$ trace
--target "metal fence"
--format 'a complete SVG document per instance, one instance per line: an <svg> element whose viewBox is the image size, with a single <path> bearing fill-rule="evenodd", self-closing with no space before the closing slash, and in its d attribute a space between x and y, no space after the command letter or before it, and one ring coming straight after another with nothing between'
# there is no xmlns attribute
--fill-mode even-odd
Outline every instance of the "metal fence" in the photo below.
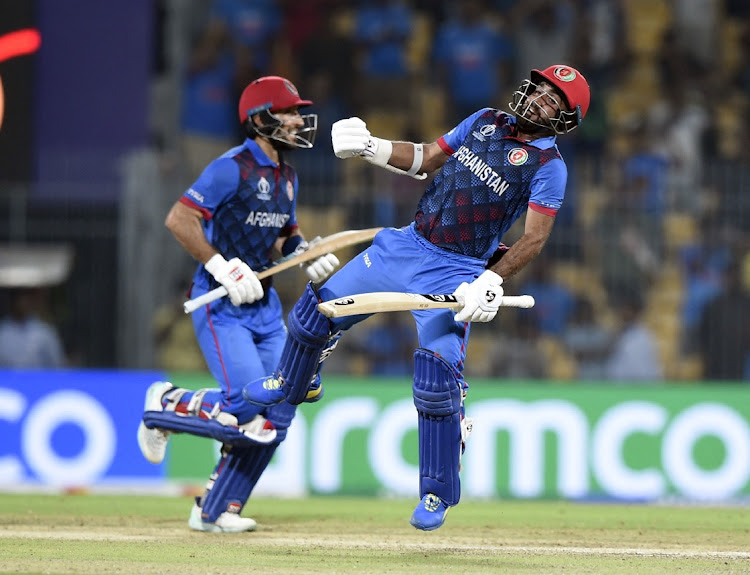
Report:
<svg viewBox="0 0 750 575"><path fill-rule="evenodd" d="M667 188L661 212L642 199L637 182L626 183L619 169L604 174L592 157L579 155L572 164L568 196L544 253L517 277L506 281L507 293L533 293L539 302L534 310L502 311L492 323L473 325L466 370L467 377L553 378L560 380L750 380L750 317L748 240L750 223L750 172L746 165L708 162L704 165L705 183L694 187L701 200L685 210L677 190ZM184 189L184 181L162 169L158 152L144 149L124 159L118 205L36 201L30 185L0 185L0 240L7 244L66 244L75 252L72 272L66 283L51 288L47 318L59 329L72 364L90 367L113 366L137 368L202 369L190 322L180 309L194 264L163 226L164 216ZM341 162L323 151L317 155L299 152L292 158L301 176L299 219L307 238L346 229L408 225L424 184L388 173L358 161ZM350 331L326 366L329 373L409 373L412 350L416 344L411 318L407 313L377 315ZM305 275L295 269L279 275L274 283L287 310L304 288ZM618 372L612 364L618 349L630 363ZM510 244L523 232L520 221L505 238ZM357 252L353 249L339 254L344 261Z"/></svg>

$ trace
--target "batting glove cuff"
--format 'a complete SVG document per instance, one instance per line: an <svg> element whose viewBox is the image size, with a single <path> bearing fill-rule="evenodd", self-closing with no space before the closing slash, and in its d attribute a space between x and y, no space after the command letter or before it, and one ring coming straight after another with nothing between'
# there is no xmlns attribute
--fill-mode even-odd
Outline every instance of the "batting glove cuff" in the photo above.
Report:
<svg viewBox="0 0 750 575"><path fill-rule="evenodd" d="M221 274L223 275L224 270L226 270L228 262L221 254L217 253L208 260L204 265L205 269L215 278L218 280L217 275Z"/></svg>

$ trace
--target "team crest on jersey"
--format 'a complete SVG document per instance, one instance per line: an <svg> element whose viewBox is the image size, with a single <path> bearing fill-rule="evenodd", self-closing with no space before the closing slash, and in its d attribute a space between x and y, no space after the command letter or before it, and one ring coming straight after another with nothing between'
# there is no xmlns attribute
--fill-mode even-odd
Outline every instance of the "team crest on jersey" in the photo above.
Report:
<svg viewBox="0 0 750 575"><path fill-rule="evenodd" d="M270 191L271 187L269 183L265 177L261 177L257 184L257 190L258 190L256 195L258 199L265 201L270 199L271 197Z"/></svg>
<svg viewBox="0 0 750 575"><path fill-rule="evenodd" d="M576 72L568 67L563 66L559 66L555 68L553 73L555 77L565 82L570 82L576 79Z"/></svg>
<svg viewBox="0 0 750 575"><path fill-rule="evenodd" d="M290 201L293 201L294 197L294 187L291 181L287 181L286 188L286 192L288 197Z"/></svg>
<svg viewBox="0 0 750 575"><path fill-rule="evenodd" d="M525 149L521 148L512 148L508 153L507 157L509 162L513 165L518 166L522 165L527 162L529 157L528 153Z"/></svg>

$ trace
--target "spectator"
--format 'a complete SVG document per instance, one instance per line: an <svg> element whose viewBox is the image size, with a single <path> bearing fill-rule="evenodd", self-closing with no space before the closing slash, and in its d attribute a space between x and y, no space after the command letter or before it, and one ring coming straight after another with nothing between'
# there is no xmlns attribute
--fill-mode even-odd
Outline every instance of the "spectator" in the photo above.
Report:
<svg viewBox="0 0 750 575"><path fill-rule="evenodd" d="M722 235L719 222L712 216L706 216L701 221L700 228L703 232L694 242L683 247L679 253L679 257L684 285L684 295L682 311L683 328L685 336L684 346L686 351L694 352L698 341L698 326L705 306L725 290L724 284L727 270L731 262L731 249L729 243Z"/></svg>
<svg viewBox="0 0 750 575"><path fill-rule="evenodd" d="M65 355L62 343L55 327L41 318L43 307L43 298L46 292L35 288L17 288L10 293L10 312L0 323L0 367L19 369L53 369L65 367L66 362Z"/></svg>
<svg viewBox="0 0 750 575"><path fill-rule="evenodd" d="M683 50L704 70L708 70L714 65L716 56L720 49L719 38L721 31L721 23L722 3L715 0L672 0L670 8L672 13L677 39Z"/></svg>
<svg viewBox="0 0 750 575"><path fill-rule="evenodd" d="M584 34L577 34L574 44L575 58L587 72L587 77L594 92L604 95L610 92L623 68L626 59L625 22L621 0L578 0L576 10L578 17L577 29L589 31ZM582 126L573 143L579 150L579 157L584 156L587 162L582 164L583 169L588 168L588 181L600 185L605 175L605 157L611 137L612 127L609 122L610 114L607 97L593 99L587 117L587 121Z"/></svg>
<svg viewBox="0 0 750 575"><path fill-rule="evenodd" d="M208 162L231 147L236 138L237 132L234 104L236 100L234 93L234 72L236 63L222 23L212 18L209 23L200 31L192 46L187 70L182 89L181 115L180 124L182 135L181 139L186 165L186 178L191 182L195 180Z"/></svg>
<svg viewBox="0 0 750 575"><path fill-rule="evenodd" d="M725 288L721 294L703 308L697 333L704 366L704 378L708 380L750 380L750 304L750 295L742 277L742 267L739 261L733 260L725 275Z"/></svg>
<svg viewBox="0 0 750 575"><path fill-rule="evenodd" d="M277 71L278 67L273 65L273 58L284 45L284 37L280 32L282 28L282 14L275 0L215 0L213 16L222 28L232 47L236 58L235 99L246 85L255 78L268 74L272 69Z"/></svg>
<svg viewBox="0 0 750 575"><path fill-rule="evenodd" d="M521 284L520 293L532 295L535 299L536 305L529 311L537 323L541 334L561 336L574 309L575 300L569 289L555 280L552 275L552 268L551 263L547 257L539 255L529 268L529 277Z"/></svg>
<svg viewBox="0 0 750 575"><path fill-rule="evenodd" d="M364 339L364 350L370 365L370 374L382 376L411 375L414 361L413 350L417 347L416 334L408 314L398 313L386 313L381 316L381 321L369 330Z"/></svg>
<svg viewBox="0 0 750 575"><path fill-rule="evenodd" d="M535 68L539 69L565 61L571 61L575 46L576 22L574 9L569 0L528 0L517 4L514 10L515 28L515 75L519 75L523 71Z"/></svg>
<svg viewBox="0 0 750 575"><path fill-rule="evenodd" d="M631 196L630 203L635 212L648 215L660 220L663 216L666 208L668 188L669 170L669 160L662 148L654 145L656 135L645 121L636 121L631 127L629 135L631 143L629 150L623 161L623 183L625 187L625 192Z"/></svg>
<svg viewBox="0 0 750 575"><path fill-rule="evenodd" d="M352 104L352 80L355 75L354 59L355 43L350 37L351 32L346 29L346 19L342 17L342 9L335 6L328 6L319 16L321 23L317 32L309 37L303 43L299 51L299 65L301 77L306 84L311 82L311 78L323 74L327 76L331 97L337 100L348 111ZM318 137L322 136L320 129Z"/></svg>
<svg viewBox="0 0 750 575"><path fill-rule="evenodd" d="M703 100L703 96L692 81L683 76L669 84L665 84L663 91L664 97L648 111L654 132L658 137L654 143L668 152L670 164L669 185L670 192L669 207L678 212L697 214L705 207L701 202L704 197L701 190L705 157L704 142L709 126L709 115Z"/></svg>
<svg viewBox="0 0 750 575"><path fill-rule="evenodd" d="M527 311L523 310L517 314L516 330L503 330L502 334L497 337L497 345L493 347L489 359L490 371L488 375L494 378L523 379L541 379L549 376L545 352L540 344L541 334L537 320Z"/></svg>
<svg viewBox="0 0 750 575"><path fill-rule="evenodd" d="M575 361L577 368L576 377L581 380L599 380L605 378L605 368L612 341L612 334L597 320L593 305L587 297L577 297L575 304L574 311L562 334L563 343Z"/></svg>
<svg viewBox="0 0 750 575"><path fill-rule="evenodd" d="M641 296L635 291L621 293L615 296L615 307L619 314L621 322L620 332L616 335L612 351L608 358L605 371L606 378L615 382L641 382L648 383L663 380L663 370L655 336L645 323L642 315L644 306Z"/></svg>
<svg viewBox="0 0 750 575"><path fill-rule="evenodd" d="M613 190L595 222L591 236L597 240L589 243L604 286L609 293L645 289L650 286L659 270L662 241L662 225L659 219L645 215L640 207L648 183L645 178L639 177L632 182L630 187Z"/></svg>
<svg viewBox="0 0 750 575"><path fill-rule="evenodd" d="M270 68L274 46L281 24L280 12L274 0L214 0L207 18L208 22L200 31L193 45L184 84L181 116L182 138L187 164L187 179L194 182L207 164L232 146L242 134L237 126L235 105L241 91L252 79L264 75Z"/></svg>
<svg viewBox="0 0 750 575"><path fill-rule="evenodd" d="M513 56L513 48L511 40L487 19L482 0L465 0L459 5L457 18L450 18L443 23L438 30L433 48L433 59L439 74L442 87L450 102L448 117L443 119L451 126L485 106L487 101L493 101L507 89L506 82Z"/></svg>
<svg viewBox="0 0 750 575"><path fill-rule="evenodd" d="M315 146L294 161L300 179L306 183L305 205L310 206L328 207L338 200L337 192L341 186L341 164L331 152L331 127L334 119L348 116L348 109L337 92L333 90L333 77L327 70L319 69L307 76L310 96L314 103L309 110L317 115L318 125Z"/></svg>
<svg viewBox="0 0 750 575"><path fill-rule="evenodd" d="M360 106L367 110L383 108L393 111L403 107L405 95L409 93L409 85L410 72L408 58L408 41L414 26L414 13L407 0L384 0L380 2L365 0L356 11L354 38L360 62L359 79L356 84L359 89Z"/></svg>

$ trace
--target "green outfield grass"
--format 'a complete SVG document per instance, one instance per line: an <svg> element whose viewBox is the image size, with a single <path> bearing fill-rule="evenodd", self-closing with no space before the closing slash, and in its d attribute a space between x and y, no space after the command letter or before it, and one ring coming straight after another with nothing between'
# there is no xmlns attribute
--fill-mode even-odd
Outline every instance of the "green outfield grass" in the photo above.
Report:
<svg viewBox="0 0 750 575"><path fill-rule="evenodd" d="M750 509L583 504L547 502L466 501L451 511L444 527L432 533L419 532L407 524L415 501L356 498L322 497L297 500L253 499L243 513L258 520L258 532L232 535L192 533L186 525L191 502L189 497L0 494L0 573L243 574L319 573L324 574L551 574L665 574L750 573Z"/></svg>

